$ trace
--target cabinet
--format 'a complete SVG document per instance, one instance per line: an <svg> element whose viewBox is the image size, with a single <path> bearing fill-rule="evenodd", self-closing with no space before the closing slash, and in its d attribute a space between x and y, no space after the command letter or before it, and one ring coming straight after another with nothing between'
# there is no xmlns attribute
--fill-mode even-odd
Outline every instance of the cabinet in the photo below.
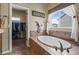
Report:
<svg viewBox="0 0 79 59"><path fill-rule="evenodd" d="M2 53L2 37L4 30L2 29L0 29L0 56Z"/></svg>
<svg viewBox="0 0 79 59"><path fill-rule="evenodd" d="M0 32L0 54L1 56L2 46L2 34Z"/></svg>

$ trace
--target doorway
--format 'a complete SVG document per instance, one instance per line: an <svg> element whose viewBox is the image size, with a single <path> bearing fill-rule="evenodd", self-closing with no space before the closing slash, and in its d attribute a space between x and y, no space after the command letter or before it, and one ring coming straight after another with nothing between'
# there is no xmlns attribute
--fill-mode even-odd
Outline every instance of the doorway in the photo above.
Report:
<svg viewBox="0 0 79 59"><path fill-rule="evenodd" d="M9 20L10 24L10 29L9 34L10 36L9 37L10 41L9 39L10 46L9 44L10 52L12 52L13 47L12 43L13 45L13 40L15 41L14 45L15 44L19 43L23 41L24 42L23 45L24 43L26 47L29 47L29 9L22 6L20 6L15 4L10 4L9 6L11 7L9 8L10 12L9 15L10 13L10 22ZM19 17L18 15L19 13Z"/></svg>
<svg viewBox="0 0 79 59"><path fill-rule="evenodd" d="M26 24L27 24L26 22L27 18L26 20L27 16L27 11L19 10L18 10L14 8L12 10L12 40L22 39L26 39Z"/></svg>
<svg viewBox="0 0 79 59"><path fill-rule="evenodd" d="M27 17L27 10L21 10L16 8L12 8L12 45L15 49L15 46L19 47L18 46L20 47L20 44L24 44L25 45L26 41L25 43L26 39L26 35L27 27L26 28L27 22L26 23Z"/></svg>

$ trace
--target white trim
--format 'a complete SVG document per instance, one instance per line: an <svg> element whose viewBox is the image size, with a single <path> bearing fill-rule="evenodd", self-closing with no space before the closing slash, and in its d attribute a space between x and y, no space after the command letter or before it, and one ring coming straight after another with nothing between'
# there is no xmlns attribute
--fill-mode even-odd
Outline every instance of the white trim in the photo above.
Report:
<svg viewBox="0 0 79 59"><path fill-rule="evenodd" d="M3 50L2 55L13 52L9 50L8 51L4 51Z"/></svg>
<svg viewBox="0 0 79 59"><path fill-rule="evenodd" d="M20 10L24 10L25 11L29 9L30 8L26 8L22 6L14 4L12 4L12 8Z"/></svg>
<svg viewBox="0 0 79 59"><path fill-rule="evenodd" d="M9 30L10 28L9 36L10 34L9 39L9 45L10 43L9 48L11 52L12 50L12 23L11 19L12 15L12 4L9 4L9 11L10 9L9 16Z"/></svg>
<svg viewBox="0 0 79 59"><path fill-rule="evenodd" d="M29 25L30 21L29 23L30 15L30 10L29 8L27 12L28 14L28 20L26 20L27 24L27 36L28 34L26 43L27 47L30 47L29 42L30 34Z"/></svg>
<svg viewBox="0 0 79 59"><path fill-rule="evenodd" d="M31 46L29 44L29 36L30 36L29 32L30 34L29 29L29 17L30 19L29 14L30 16L29 11L30 13L29 9L30 8L28 8L21 6L13 4L11 4L9 5L10 9L9 7L10 13L9 11L10 15L8 16L10 16L9 20L10 19L9 23L10 21L9 28L10 26L10 31L9 35L10 33L9 39L10 37L10 42L9 40L10 46L9 45L10 51L11 53L12 49L12 19L11 21L12 13L12 8L16 8L21 9L28 12L28 20L27 23L28 21L27 25L28 23L27 29L28 27L27 31L28 29L27 36L27 42L26 40L27 44L26 43L27 47Z"/></svg>

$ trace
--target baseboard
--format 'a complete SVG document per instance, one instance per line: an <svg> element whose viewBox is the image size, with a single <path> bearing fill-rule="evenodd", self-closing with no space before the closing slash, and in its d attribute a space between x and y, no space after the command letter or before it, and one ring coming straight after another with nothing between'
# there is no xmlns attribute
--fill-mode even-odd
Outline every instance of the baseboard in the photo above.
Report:
<svg viewBox="0 0 79 59"><path fill-rule="evenodd" d="M4 51L3 50L2 55L13 52L9 50L8 51Z"/></svg>

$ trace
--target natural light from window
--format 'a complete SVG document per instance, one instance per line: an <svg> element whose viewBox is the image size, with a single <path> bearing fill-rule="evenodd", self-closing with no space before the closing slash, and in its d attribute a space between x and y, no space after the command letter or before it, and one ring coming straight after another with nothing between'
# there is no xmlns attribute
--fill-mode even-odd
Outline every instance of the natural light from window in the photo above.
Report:
<svg viewBox="0 0 79 59"><path fill-rule="evenodd" d="M20 17L12 17L12 21L20 21Z"/></svg>
<svg viewBox="0 0 79 59"><path fill-rule="evenodd" d="M55 27L57 27L59 23L59 19L65 15L66 14L62 11L56 11L58 12L51 13L49 16L49 22L51 22L51 24Z"/></svg>

